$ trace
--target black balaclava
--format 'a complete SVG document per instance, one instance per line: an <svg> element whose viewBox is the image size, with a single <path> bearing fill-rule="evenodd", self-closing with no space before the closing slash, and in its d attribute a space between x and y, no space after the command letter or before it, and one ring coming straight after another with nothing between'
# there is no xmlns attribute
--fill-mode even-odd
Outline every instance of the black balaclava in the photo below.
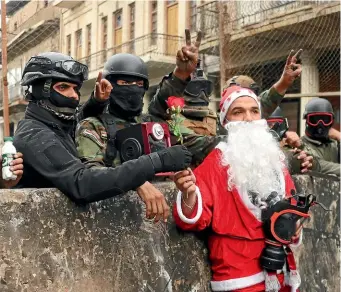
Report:
<svg viewBox="0 0 341 292"><path fill-rule="evenodd" d="M306 132L307 136L318 141L325 142L329 140L329 131L332 126L333 125L325 126L321 123L323 122L319 122L317 126L313 126L306 123Z"/></svg>
<svg viewBox="0 0 341 292"><path fill-rule="evenodd" d="M49 79L47 80L43 80L36 83L32 86L32 91L33 101L56 115L60 118L68 120L74 119L75 112L79 104L80 100L76 100L73 98L65 96L59 93L53 89L54 85L59 82L64 82L62 81L58 81ZM75 89L78 94L80 98L79 88L78 87Z"/></svg>
<svg viewBox="0 0 341 292"><path fill-rule="evenodd" d="M114 115L121 118L128 120L140 115L143 109L143 98L146 91L144 87L140 87L136 85L117 85L117 80L124 80L130 82L138 81L142 79L141 78L130 76L111 76L107 79L112 83L113 88L110 94L109 112Z"/></svg>

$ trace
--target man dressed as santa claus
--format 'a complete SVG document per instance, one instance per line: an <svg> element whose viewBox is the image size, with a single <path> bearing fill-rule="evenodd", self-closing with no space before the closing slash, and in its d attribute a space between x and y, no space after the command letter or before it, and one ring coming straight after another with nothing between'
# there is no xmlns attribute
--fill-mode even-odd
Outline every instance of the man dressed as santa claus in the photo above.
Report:
<svg viewBox="0 0 341 292"><path fill-rule="evenodd" d="M290 265L284 265L284 270L275 270L271 275L260 265L260 259L266 244L261 218L262 210L269 205L269 195L272 201L278 201L290 196L295 187L286 167L285 157L269 130L266 121L261 119L261 115L259 99L251 90L232 85L223 92L221 104L220 122L228 130L228 136L225 141L220 143L193 172L189 169L175 174L174 180L179 190L174 210L175 222L181 229L191 231L200 231L207 228L211 229L208 242L213 277L211 285L213 291L231 291L246 292L269 291L273 292L296 291L300 284L300 279L291 253Z"/></svg>

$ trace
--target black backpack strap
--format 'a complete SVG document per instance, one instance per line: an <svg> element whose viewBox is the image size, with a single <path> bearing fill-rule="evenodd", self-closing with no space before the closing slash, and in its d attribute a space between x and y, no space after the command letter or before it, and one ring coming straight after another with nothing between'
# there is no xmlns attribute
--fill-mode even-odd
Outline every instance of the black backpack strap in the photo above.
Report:
<svg viewBox="0 0 341 292"><path fill-rule="evenodd" d="M104 162L107 167L113 167L115 166L113 162L116 157L117 153L117 151L115 143L116 132L117 132L116 126L116 122L115 117L107 113L104 113L97 117L101 121L105 128L107 133L107 144L106 151L104 159Z"/></svg>

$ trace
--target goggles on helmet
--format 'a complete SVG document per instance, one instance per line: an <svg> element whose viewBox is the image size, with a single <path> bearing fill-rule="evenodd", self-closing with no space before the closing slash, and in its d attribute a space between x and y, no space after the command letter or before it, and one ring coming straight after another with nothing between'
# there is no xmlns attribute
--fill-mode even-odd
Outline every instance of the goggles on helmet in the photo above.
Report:
<svg viewBox="0 0 341 292"><path fill-rule="evenodd" d="M330 113L310 113L312 114L307 114L306 121L307 119L307 124L311 126L316 126L321 122L324 126L328 126L332 125L333 121L333 115Z"/></svg>
<svg viewBox="0 0 341 292"><path fill-rule="evenodd" d="M74 60L67 60L54 62L47 58L43 57L36 56L30 58L23 73L23 76L27 72L35 72L39 67L39 70L53 70L75 76L79 77L83 80L88 80L88 67L85 65Z"/></svg>

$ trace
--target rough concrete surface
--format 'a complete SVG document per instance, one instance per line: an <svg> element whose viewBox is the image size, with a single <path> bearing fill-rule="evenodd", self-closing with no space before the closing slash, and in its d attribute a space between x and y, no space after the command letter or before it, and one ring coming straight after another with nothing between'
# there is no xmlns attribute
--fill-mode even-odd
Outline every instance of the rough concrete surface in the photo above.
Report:
<svg viewBox="0 0 341 292"><path fill-rule="evenodd" d="M81 207L75 205L59 192L53 189L25 189L21 190L0 190L0 292L29 292L42 291L65 292L177 292L204 292L209 291L210 274L206 250L202 241L193 235L180 232L175 228L172 218L167 224L162 223L154 224L145 218L145 207L134 192L115 198ZM339 249L339 222L340 216L339 183L319 178L312 179L307 176L295 178L299 182L298 189L304 188L308 194L313 188L317 198L333 211L327 213L319 207L314 207L312 218L304 230L304 246L296 251L303 283L301 291L305 292L326 291L335 292L340 290ZM175 193L173 183L158 183L157 187L165 194L169 202L173 200Z"/></svg>

